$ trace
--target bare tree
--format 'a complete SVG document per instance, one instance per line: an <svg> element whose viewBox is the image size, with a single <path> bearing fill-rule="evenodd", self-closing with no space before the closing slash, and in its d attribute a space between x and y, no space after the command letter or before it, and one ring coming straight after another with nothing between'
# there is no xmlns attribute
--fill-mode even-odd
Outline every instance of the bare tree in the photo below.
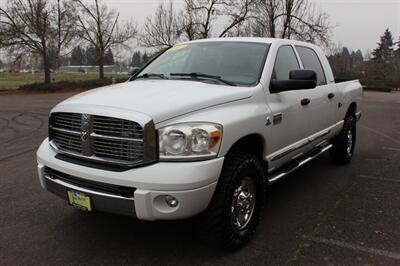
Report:
<svg viewBox="0 0 400 266"><path fill-rule="evenodd" d="M329 32L330 26L328 22L328 16L327 14L316 9L315 5L310 0L285 0L284 9L282 16L284 17L283 28L281 37L290 39L290 38L294 37L301 40L313 42L318 42L322 44L327 44L329 40Z"/></svg>
<svg viewBox="0 0 400 266"><path fill-rule="evenodd" d="M199 38L208 38L210 35L212 24L216 18L217 14L217 10L220 0L185 0L186 10L190 11L190 15L192 15L195 20L192 25L198 25L197 31L198 30L197 34Z"/></svg>
<svg viewBox="0 0 400 266"><path fill-rule="evenodd" d="M249 16L256 0L185 0L186 21L190 21L190 24L182 26L182 28L186 28L190 25L193 33L191 37L202 38L208 38L212 36L213 24L217 18L226 17L228 21L221 31L217 36L222 37L226 35L229 31L233 29L238 25L244 22Z"/></svg>
<svg viewBox="0 0 400 266"><path fill-rule="evenodd" d="M275 38L278 25L277 21L281 13L283 1L281 0L257 0L256 3L257 8L257 12L253 16L253 21L252 25L253 29L254 36L270 37Z"/></svg>
<svg viewBox="0 0 400 266"><path fill-rule="evenodd" d="M6 8L0 7L0 47L11 48L15 50L20 49L31 53L38 54L42 57L45 75L44 82L48 85L51 81L51 74L49 56L49 48L50 44L49 39L52 33L51 26L50 6L46 0L16 0L12 1L8 1Z"/></svg>
<svg viewBox="0 0 400 266"><path fill-rule="evenodd" d="M309 0L256 0L257 12L252 13L253 34L257 36L268 37L278 37L292 39L292 38L316 43L325 45L329 43L330 34L329 34L332 27L329 23L327 14L316 8L315 4Z"/></svg>
<svg viewBox="0 0 400 266"><path fill-rule="evenodd" d="M163 49L171 47L178 41L180 36L180 32L178 28L177 16L172 1L166 4L162 2L159 5L154 15L147 17L144 26L142 33L140 34L139 41L144 47Z"/></svg>
<svg viewBox="0 0 400 266"><path fill-rule="evenodd" d="M178 35L182 37L180 38L186 39L190 41L191 40L200 39L201 37L200 35L199 37L200 31L200 24L196 18L197 12L192 7L189 3L190 2L186 0L186 4L179 14L177 24L178 22Z"/></svg>
<svg viewBox="0 0 400 266"><path fill-rule="evenodd" d="M79 0L75 0L81 8L81 12L78 18L80 33L80 37L95 47L98 55L99 75L100 79L104 79L104 69L105 55L108 49L117 45L122 46L126 45L126 42L136 36L138 32L136 24L132 22L127 22L122 25L119 22L119 14L115 10L111 10L100 0L93 0L93 4L89 4L87 1Z"/></svg>
<svg viewBox="0 0 400 266"><path fill-rule="evenodd" d="M249 18L251 13L253 10L255 2L254 0L227 0L220 4L223 6L222 15L228 16L229 22L225 26L221 33L220 32L219 37L223 37L232 29L237 26L241 24L245 25L244 22Z"/></svg>
<svg viewBox="0 0 400 266"><path fill-rule="evenodd" d="M185 0L184 8L179 12L175 11L172 1L160 3L155 14L147 18L139 40L142 45L148 47L161 49L170 47L182 40L192 40L213 37L213 27L217 19L224 18L226 23L219 34L214 35L218 37L229 36L236 33L239 25L243 24L249 17L255 5L255 0Z"/></svg>
<svg viewBox="0 0 400 266"><path fill-rule="evenodd" d="M10 50L10 54L39 55L42 59L45 76L44 81L47 84L51 82L51 68L60 66L60 59L63 52L68 48L75 36L73 33L74 25L74 11L72 0L58 0L54 1L46 0L17 0L15 1L8 1L5 8L0 7L0 47L7 48ZM55 55L56 63L52 65L52 59Z"/></svg>
<svg viewBox="0 0 400 266"><path fill-rule="evenodd" d="M249 37L253 36L253 29L252 24L245 21L243 22L238 24L229 31L225 36L228 37Z"/></svg>
<svg viewBox="0 0 400 266"><path fill-rule="evenodd" d="M56 2L53 6L53 13L55 25L55 39L54 37L55 45L55 50L56 55L55 64L56 64L54 68L58 70L61 65L61 58L69 53L68 48L70 48L70 44L76 39L76 22L77 16L76 7L73 1L69 0L56 0Z"/></svg>

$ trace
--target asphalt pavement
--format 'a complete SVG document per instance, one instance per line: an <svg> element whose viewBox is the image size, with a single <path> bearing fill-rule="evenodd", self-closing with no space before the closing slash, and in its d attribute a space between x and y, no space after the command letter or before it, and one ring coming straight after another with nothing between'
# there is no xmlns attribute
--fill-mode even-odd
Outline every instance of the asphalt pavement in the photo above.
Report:
<svg viewBox="0 0 400 266"><path fill-rule="evenodd" d="M72 94L0 95L0 265L65 264L94 264L117 265L121 264L194 265L226 264L231 265L400 265L400 93L364 92L363 117L358 124L356 153L352 163L346 166L338 166L332 163L328 155L322 156L268 189L266 207L263 218L253 241L243 249L233 252L223 252L203 244L196 239L193 220L166 222L141 222L129 217L100 213L85 213L68 206L66 202L53 195L42 190L37 179L35 153L41 141L46 137L48 113L51 107Z"/></svg>

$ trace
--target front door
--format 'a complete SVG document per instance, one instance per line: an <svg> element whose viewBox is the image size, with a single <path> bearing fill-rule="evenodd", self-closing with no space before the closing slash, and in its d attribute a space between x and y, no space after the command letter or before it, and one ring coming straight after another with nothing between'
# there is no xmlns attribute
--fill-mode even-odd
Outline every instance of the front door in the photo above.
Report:
<svg viewBox="0 0 400 266"><path fill-rule="evenodd" d="M301 103L303 99L307 98L314 99L314 94L313 90L295 90L276 93L270 93L266 96L266 100L271 112L269 119L271 124L266 128L268 139L268 153L267 158L270 163L270 171L301 154L308 143L308 139L313 122L313 117L317 116L314 106L316 101L307 104ZM289 45L282 45L278 50L275 61L273 73L271 79L282 80L289 80L289 71L301 68L293 46Z"/></svg>

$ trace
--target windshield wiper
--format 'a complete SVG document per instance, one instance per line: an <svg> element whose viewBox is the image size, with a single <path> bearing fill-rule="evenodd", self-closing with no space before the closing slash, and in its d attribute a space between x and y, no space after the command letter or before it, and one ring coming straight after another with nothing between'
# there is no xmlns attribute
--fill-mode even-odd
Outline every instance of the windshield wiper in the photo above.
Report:
<svg viewBox="0 0 400 266"><path fill-rule="evenodd" d="M232 86L236 86L237 85L233 83L224 79L219 76L211 75L197 72L193 72L191 73L170 73L170 76L175 76L190 77L195 79L202 78L216 80L225 84Z"/></svg>
<svg viewBox="0 0 400 266"><path fill-rule="evenodd" d="M164 74L150 73L146 73L141 75L140 75L134 78L134 80L138 79L143 78L158 77L162 79L168 79Z"/></svg>

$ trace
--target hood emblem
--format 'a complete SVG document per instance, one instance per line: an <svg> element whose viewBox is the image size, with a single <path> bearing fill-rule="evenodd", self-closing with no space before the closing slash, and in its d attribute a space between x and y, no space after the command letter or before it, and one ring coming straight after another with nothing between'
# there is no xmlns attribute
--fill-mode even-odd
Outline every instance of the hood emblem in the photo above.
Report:
<svg viewBox="0 0 400 266"><path fill-rule="evenodd" d="M90 116L87 114L82 114L81 132L81 139L82 141L86 141L89 137L90 133L89 129L90 125Z"/></svg>

